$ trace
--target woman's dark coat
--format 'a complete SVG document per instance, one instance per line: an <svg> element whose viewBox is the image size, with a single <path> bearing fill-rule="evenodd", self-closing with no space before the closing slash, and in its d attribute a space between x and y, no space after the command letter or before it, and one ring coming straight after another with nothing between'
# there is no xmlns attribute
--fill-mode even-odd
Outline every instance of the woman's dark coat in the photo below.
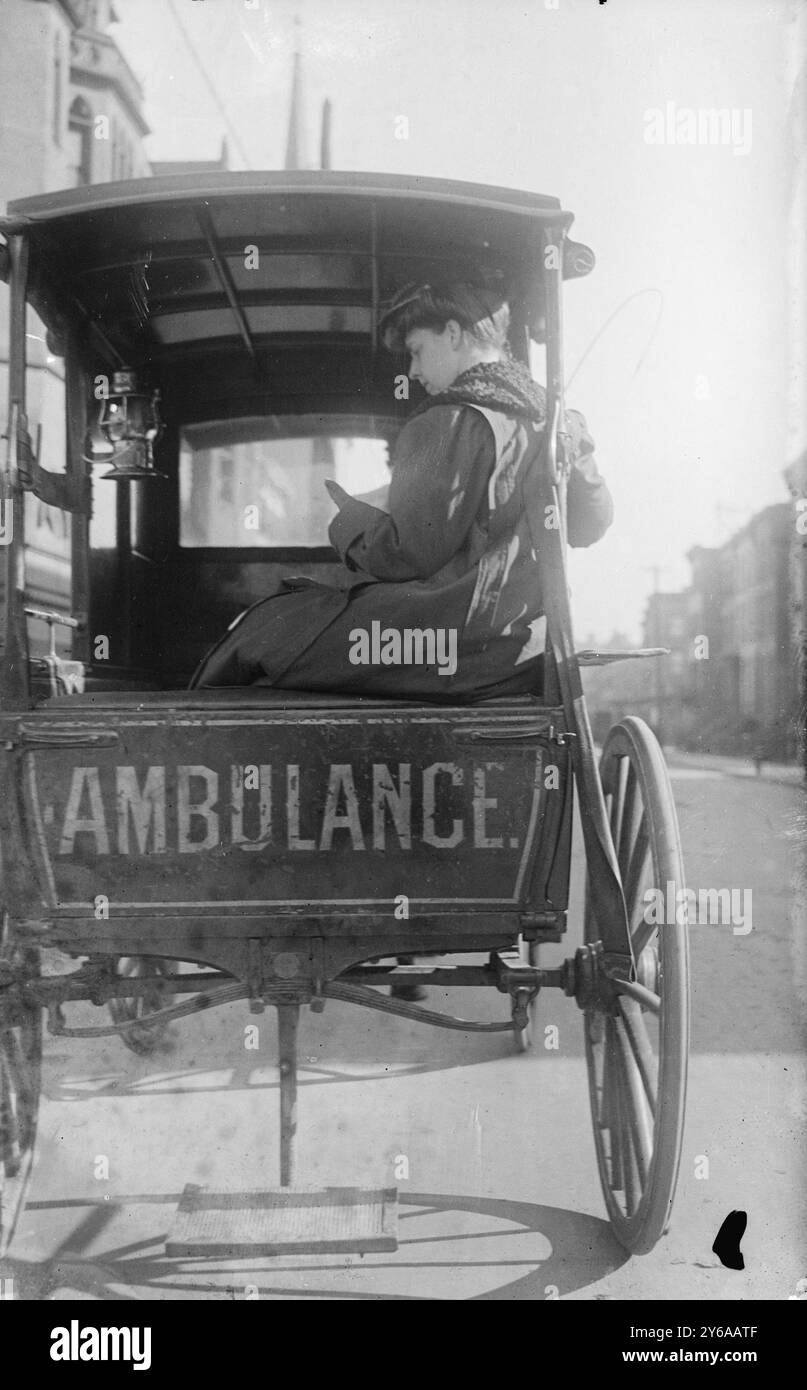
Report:
<svg viewBox="0 0 807 1390"><path fill-rule="evenodd" d="M284 580L276 593L251 606L209 653L193 678L194 687L259 683L294 689L457 701L539 689L545 623L524 489L540 451L543 391L520 366L508 362L506 373L518 388L511 408L509 392L475 388L497 378L495 363L464 373L444 397L431 398L403 427L394 448L387 512L342 493L343 504L328 533L345 566L343 587L302 578ZM599 539L612 521L612 502L593 458L593 444L582 417L570 410L567 423L574 456L567 491L567 532L570 545L587 546ZM439 664L380 665L377 639L374 664L354 664L349 655L361 654L356 634L370 633L388 630L455 630L457 660L455 674L441 674ZM557 522L551 515L537 518L537 530Z"/></svg>

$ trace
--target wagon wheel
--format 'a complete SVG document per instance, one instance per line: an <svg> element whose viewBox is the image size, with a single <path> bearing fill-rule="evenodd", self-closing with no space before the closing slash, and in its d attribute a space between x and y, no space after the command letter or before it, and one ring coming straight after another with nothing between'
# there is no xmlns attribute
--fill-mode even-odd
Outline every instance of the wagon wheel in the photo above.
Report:
<svg viewBox="0 0 807 1390"><path fill-rule="evenodd" d="M689 1030L688 933L685 910L659 926L646 921L646 889L659 889L664 899L685 887L677 817L666 765L656 738L642 719L630 717L613 727L606 738L600 762L600 773L622 880L639 983L650 993L640 1000L621 992L612 1011L586 1010L584 1026L590 1097L600 1178L612 1227L621 1244L634 1253L647 1253L667 1229L677 1181L683 1134ZM585 918L585 942L597 941L596 906L587 882Z"/></svg>
<svg viewBox="0 0 807 1390"><path fill-rule="evenodd" d="M520 1029L514 1023L513 1034L516 1051L520 1053L526 1053L532 1049L536 1024L537 1006L537 994L528 1006L528 1022L526 1028ZM540 945L534 941L528 942L519 936L518 948L522 963L538 968Z"/></svg>
<svg viewBox="0 0 807 1390"><path fill-rule="evenodd" d="M0 1004L0 1257L6 1252L14 1233L18 1217L24 1206L33 1164L41 1084L42 1030L42 1008L25 997L22 986L40 974L39 952L28 948L6 954L0 982L0 990L11 980L4 1010L1 997Z"/></svg>
<svg viewBox="0 0 807 1390"><path fill-rule="evenodd" d="M108 1001L109 1013L116 1024L132 1022L166 1006L166 1000L158 982L146 994L113 998ZM154 1052L164 1040L170 1026L168 1022L146 1023L141 1026L128 1029L119 1035L124 1044L138 1055L148 1055ZM171 976L174 972L174 963L159 958L135 957L119 957L115 964L115 973L124 978L141 978L145 975Z"/></svg>

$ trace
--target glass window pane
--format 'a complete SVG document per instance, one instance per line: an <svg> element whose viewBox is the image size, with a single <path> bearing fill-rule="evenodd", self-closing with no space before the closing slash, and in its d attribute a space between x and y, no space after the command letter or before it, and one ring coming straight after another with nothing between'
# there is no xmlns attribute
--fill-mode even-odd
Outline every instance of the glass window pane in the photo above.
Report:
<svg viewBox="0 0 807 1390"><path fill-rule="evenodd" d="M384 439L339 433L335 423L327 433L301 430L299 421L285 423L274 416L270 421L215 422L185 429L180 442L180 545L184 547L314 547L328 545L327 529L336 509L323 485L326 479L334 479L354 495L375 491L389 483L388 448Z"/></svg>
<svg viewBox="0 0 807 1390"><path fill-rule="evenodd" d="M116 490L118 486L128 486L128 484L118 484L103 477L111 468L111 454L110 459L92 465L92 483L93 509L90 525L90 543L92 550L115 550L117 535L116 506Z"/></svg>

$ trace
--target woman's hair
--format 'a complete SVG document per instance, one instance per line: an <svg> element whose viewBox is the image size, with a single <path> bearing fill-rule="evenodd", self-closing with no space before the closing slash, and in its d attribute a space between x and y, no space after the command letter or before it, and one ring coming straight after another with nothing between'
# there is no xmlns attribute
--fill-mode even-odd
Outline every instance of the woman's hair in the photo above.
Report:
<svg viewBox="0 0 807 1390"><path fill-rule="evenodd" d="M423 285L410 284L399 290L380 319L379 327L384 345L390 352L404 352L406 336L414 329L425 328L441 332L450 320L454 320L480 345L506 350L510 316L509 304L500 290L461 281L447 284Z"/></svg>

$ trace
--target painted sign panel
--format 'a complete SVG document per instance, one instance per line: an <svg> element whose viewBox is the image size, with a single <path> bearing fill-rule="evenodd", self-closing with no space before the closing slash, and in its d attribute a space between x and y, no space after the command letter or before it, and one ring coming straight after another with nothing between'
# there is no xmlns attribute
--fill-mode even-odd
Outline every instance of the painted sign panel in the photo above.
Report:
<svg viewBox="0 0 807 1390"><path fill-rule="evenodd" d="M308 905L336 904L388 907L401 894L425 911L448 910L462 904L513 905L524 899L530 855L539 825L543 791L542 750L536 743L476 746L444 717L383 719L269 718L245 713L232 719L115 718L119 746L108 748L41 748L27 756L29 805L47 868L52 906L84 914L101 894L113 909L236 912L260 908L302 911Z"/></svg>

